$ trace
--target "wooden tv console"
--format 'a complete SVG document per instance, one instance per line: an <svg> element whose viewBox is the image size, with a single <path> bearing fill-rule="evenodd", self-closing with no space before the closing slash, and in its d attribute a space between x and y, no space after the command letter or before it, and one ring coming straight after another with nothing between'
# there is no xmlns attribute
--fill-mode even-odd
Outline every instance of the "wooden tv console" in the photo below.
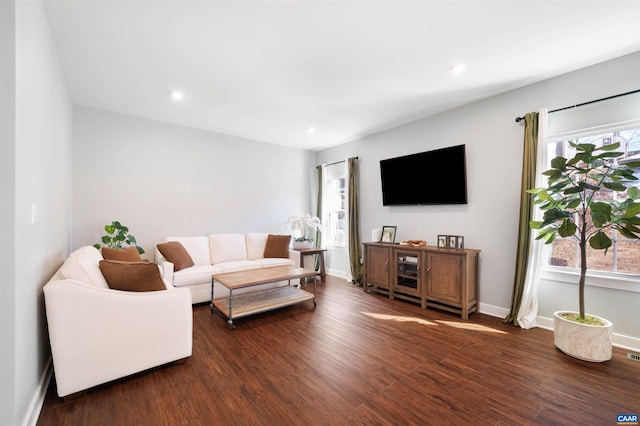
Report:
<svg viewBox="0 0 640 426"><path fill-rule="evenodd" d="M388 295L390 299L402 299L418 303L424 308L431 307L459 314L462 319L467 319L470 313L477 311L478 279L478 259L480 250L438 248L433 246L415 247L395 244L375 243L364 243L364 267L363 288L365 292L373 291Z"/></svg>

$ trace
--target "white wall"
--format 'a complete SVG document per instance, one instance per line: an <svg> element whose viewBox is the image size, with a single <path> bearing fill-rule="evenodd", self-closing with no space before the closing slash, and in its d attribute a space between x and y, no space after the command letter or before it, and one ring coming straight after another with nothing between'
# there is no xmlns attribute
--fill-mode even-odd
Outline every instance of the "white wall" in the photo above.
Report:
<svg viewBox="0 0 640 426"><path fill-rule="evenodd" d="M3 424L20 424L34 421L39 409L38 400L44 397L43 376L50 358L50 353L46 330L42 287L69 253L70 239L70 217L72 107L57 58L41 3L36 1L26 2L2 2L2 51L3 73L0 84L4 95L8 86L13 86L14 93L2 101L2 163L3 175L2 192L3 246L2 323L2 399L7 398L8 404L3 402L1 416ZM37 207L38 217L35 223L31 223L32 204ZM6 381L5 367L11 370L11 377ZM5 75L5 69L14 68ZM11 58L11 49L16 55Z"/></svg>
<svg viewBox="0 0 640 426"><path fill-rule="evenodd" d="M438 234L464 235L466 247L480 249L480 279L479 298L482 311L505 316L509 309L513 283L520 191L523 126L514 122L515 117L547 106L550 110L637 89L640 85L640 53L636 53L538 83L326 150L317 153L317 164L333 162L351 156L360 156L361 220L363 241L370 241L371 229L389 225L398 225L397 240L410 239L425 239L434 246ZM463 143L467 145L468 205L395 207L382 207L379 160ZM640 305L639 293L619 292L609 289L598 304L599 314L609 318L617 318L615 331L640 338L640 322L635 313ZM557 298L554 290L545 282L541 289L541 314L548 315L550 311L550 301ZM567 296L572 303L578 297L572 294Z"/></svg>
<svg viewBox="0 0 640 426"><path fill-rule="evenodd" d="M0 6L0 170L0 223L13 224L15 220L15 74L15 2L3 1ZM15 377L14 373L15 355L15 256L14 248L15 234L14 226L5 226L2 233L2 244L0 244L0 268L3 272L3 282L0 286L0 419L12 425L15 419Z"/></svg>
<svg viewBox="0 0 640 426"><path fill-rule="evenodd" d="M104 233L104 225L116 219L127 226L151 259L154 246L168 236L204 235L228 232L256 232L289 233L284 224L290 215L307 212L311 205L310 180L314 153L285 147L83 107L75 107L73 154L74 154L73 247L96 243Z"/></svg>

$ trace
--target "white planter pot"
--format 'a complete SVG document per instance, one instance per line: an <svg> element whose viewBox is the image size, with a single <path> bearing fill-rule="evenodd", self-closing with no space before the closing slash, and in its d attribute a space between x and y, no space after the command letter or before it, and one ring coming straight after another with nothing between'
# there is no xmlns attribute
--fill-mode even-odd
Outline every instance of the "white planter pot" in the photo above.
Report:
<svg viewBox="0 0 640 426"><path fill-rule="evenodd" d="M585 361L596 362L603 362L611 359L612 355L612 347L611 340L613 325L610 321L593 315L589 315L600 319L606 324L603 326L598 326L573 322L562 317L561 314L568 313L574 313L567 311L559 311L554 313L554 342L556 347L566 354Z"/></svg>
<svg viewBox="0 0 640 426"><path fill-rule="evenodd" d="M313 242L311 241L296 241L294 240L292 244L294 250L295 249L308 249L313 247Z"/></svg>

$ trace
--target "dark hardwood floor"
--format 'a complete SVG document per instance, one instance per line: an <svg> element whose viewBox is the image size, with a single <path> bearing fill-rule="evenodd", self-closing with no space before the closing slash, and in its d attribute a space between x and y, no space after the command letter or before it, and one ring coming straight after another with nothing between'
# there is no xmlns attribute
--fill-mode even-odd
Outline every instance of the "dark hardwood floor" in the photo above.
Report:
<svg viewBox="0 0 640 426"><path fill-rule="evenodd" d="M423 309L409 302L392 301L380 295L368 294L341 279L327 277L327 283L318 285L318 305L314 308L311 302L235 321L238 328L230 332L220 312L211 314L207 305L194 306L194 354L186 363L162 367L92 389L85 395L66 402L56 396L53 380L37 423L41 425L292 425L327 424L432 425L455 424L494 425L530 424L615 425L617 413L640 413L640 363L626 358L627 351L615 348L613 360L600 364L583 362L564 355L553 346L552 332L540 329L524 330L503 324L501 319L475 313L465 322L452 314Z"/></svg>

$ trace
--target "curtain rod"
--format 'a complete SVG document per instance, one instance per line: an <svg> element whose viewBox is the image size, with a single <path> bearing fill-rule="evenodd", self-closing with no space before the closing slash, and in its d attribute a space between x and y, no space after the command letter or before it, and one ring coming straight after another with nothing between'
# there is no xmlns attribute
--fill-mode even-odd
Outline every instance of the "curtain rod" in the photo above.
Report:
<svg viewBox="0 0 640 426"><path fill-rule="evenodd" d="M333 162L331 163L318 165L321 166L329 166L341 163L347 161L345 160L341 160L339 161ZM356 157L352 157L355 158L357 160L359 160L359 158L357 155Z"/></svg>
<svg viewBox="0 0 640 426"><path fill-rule="evenodd" d="M582 103L574 105L556 109L548 112L551 113L558 112L564 110L584 106L590 104L599 102L616 98L636 93L640 92L640 89L639 89L611 96ZM520 117L516 117L515 122L518 123L523 120L524 120L524 116Z"/></svg>

